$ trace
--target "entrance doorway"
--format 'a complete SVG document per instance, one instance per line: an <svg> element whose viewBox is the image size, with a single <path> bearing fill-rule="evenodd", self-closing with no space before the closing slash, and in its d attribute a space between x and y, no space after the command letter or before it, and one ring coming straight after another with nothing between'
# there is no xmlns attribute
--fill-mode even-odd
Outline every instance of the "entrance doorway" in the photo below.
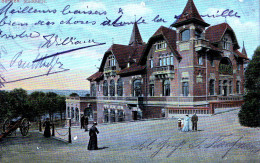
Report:
<svg viewBox="0 0 260 163"><path fill-rule="evenodd" d="M138 111L132 111L132 118L133 120L137 120L137 116L138 118L137 114L138 115L137 112Z"/></svg>

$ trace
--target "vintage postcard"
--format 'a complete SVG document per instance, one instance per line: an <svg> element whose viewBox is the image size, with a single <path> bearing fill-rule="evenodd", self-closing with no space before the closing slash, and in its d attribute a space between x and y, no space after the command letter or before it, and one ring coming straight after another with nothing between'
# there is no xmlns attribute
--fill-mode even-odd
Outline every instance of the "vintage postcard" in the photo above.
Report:
<svg viewBox="0 0 260 163"><path fill-rule="evenodd" d="M0 0L0 150L0 162L166 162L260 162L260 142L259 65L260 46L259 15L260 2L256 0L159 0L4 0Z"/></svg>

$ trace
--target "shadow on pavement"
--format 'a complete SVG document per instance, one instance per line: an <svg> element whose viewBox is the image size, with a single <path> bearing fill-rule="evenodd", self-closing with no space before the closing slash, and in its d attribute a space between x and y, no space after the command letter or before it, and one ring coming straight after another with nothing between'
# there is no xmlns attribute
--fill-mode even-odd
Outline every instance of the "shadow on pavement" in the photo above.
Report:
<svg viewBox="0 0 260 163"><path fill-rule="evenodd" d="M101 147L99 148L98 149L98 150L102 150L110 147Z"/></svg>

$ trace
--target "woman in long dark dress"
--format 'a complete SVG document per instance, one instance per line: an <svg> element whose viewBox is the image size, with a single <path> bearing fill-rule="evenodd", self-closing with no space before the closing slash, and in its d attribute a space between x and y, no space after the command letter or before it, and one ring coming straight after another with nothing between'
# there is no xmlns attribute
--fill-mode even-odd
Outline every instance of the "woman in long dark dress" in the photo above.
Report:
<svg viewBox="0 0 260 163"><path fill-rule="evenodd" d="M93 126L90 128L89 132L90 140L89 138L88 150L98 150L97 139L97 135L99 132L97 128L96 129L97 122L94 122Z"/></svg>
<svg viewBox="0 0 260 163"><path fill-rule="evenodd" d="M45 137L50 137L51 135L51 133L50 128L51 124L49 120L49 118L47 118L43 125L45 127L44 134Z"/></svg>

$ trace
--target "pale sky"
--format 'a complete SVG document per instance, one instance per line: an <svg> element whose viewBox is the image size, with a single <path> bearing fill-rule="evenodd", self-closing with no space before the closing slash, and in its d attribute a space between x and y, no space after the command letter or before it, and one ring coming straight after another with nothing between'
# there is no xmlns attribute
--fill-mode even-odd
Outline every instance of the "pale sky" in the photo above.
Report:
<svg viewBox="0 0 260 163"><path fill-rule="evenodd" d="M112 43L128 45L133 25L126 25L121 27L105 26L99 25L104 21L109 20L114 21L121 15L119 22L128 22L135 21L135 14L137 20L141 17L145 20L146 24L139 24L139 29L144 42L146 42L161 25L168 27L175 21L174 16L181 14L188 0L163 0L159 1L151 0L113 0L107 1L98 0L94 1L80 0L55 0L54 2L50 0L46 0L46 4L24 4L23 1L13 4L8 10L4 8L7 4L1 2L0 5L0 39L0 77L7 82L0 90L8 90L16 88L23 88L28 90L37 89L89 89L89 82L85 79L97 71L105 51L110 47ZM251 58L256 47L260 45L259 28L259 1L255 0L194 0L195 5L201 15L210 15L220 13L227 9L237 12L240 18L234 16L225 18L224 17L210 18L204 17L203 19L212 26L226 21L233 28L241 49L244 41L248 56ZM32 62L38 55L42 56L49 55L68 50L93 45L93 43L86 43L75 45L70 44L61 46L52 45L48 48L42 46L47 42L44 38L48 39L53 35L53 40L57 37L58 42L69 37L77 38L74 40L86 41L93 40L97 42L106 44L94 47L87 48L59 55L55 58L51 58L45 59L45 67L49 64L49 68L44 68L30 69L33 67ZM68 13L69 11L74 12L75 10L86 11L98 11L102 15L92 14L78 14ZM28 13L30 7L34 7L30 11L48 10L56 13ZM151 21L158 15L168 22L155 22ZM70 20L72 23L76 21L84 21L86 24L60 24ZM44 22L45 24L49 21L54 23L53 25L35 25L39 20ZM69 71L41 76L49 71L51 73L66 69ZM24 78L29 78L33 76L39 76L41 77L19 81L15 81ZM16 39L6 38L6 35L16 36ZM31 32L33 38L24 38L25 35L29 36ZM10 21L20 25L10 26ZM16 13L24 9L26 13ZM67 10L63 13L61 12L67 6ZM23 33L20 37L16 35ZM122 12L118 12L121 7ZM29 8L23 9L28 5ZM64 69L59 68L61 65ZM50 66L54 67L50 70ZM7 16L5 20L2 19ZM13 10L13 13L9 13Z"/></svg>

